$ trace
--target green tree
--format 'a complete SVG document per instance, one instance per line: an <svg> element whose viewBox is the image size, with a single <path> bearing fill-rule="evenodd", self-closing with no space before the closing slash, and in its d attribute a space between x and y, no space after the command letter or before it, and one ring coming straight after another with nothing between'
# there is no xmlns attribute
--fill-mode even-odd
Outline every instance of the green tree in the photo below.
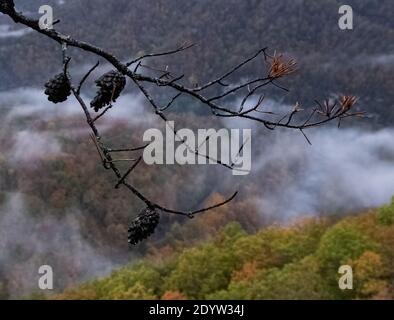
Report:
<svg viewBox="0 0 394 320"><path fill-rule="evenodd" d="M319 265L317 259L310 256L305 258L298 262L286 264L283 268L272 268L268 270L261 270L259 274L254 278L238 282L234 281L229 285L228 290L222 290L208 296L211 299L294 299L324 299L329 298L326 288L326 282L319 272Z"/></svg>
<svg viewBox="0 0 394 320"><path fill-rule="evenodd" d="M337 224L329 229L323 236L315 256L320 260L322 274L329 283L328 289L331 295L337 299L352 299L356 297L356 294L355 290L343 290L339 289L338 282L340 275L338 272L339 266L348 264L353 260L357 259L366 251L374 251L378 246L374 241L366 235L357 229L357 225L353 225L347 221L344 221Z"/></svg>
<svg viewBox="0 0 394 320"><path fill-rule="evenodd" d="M174 269L167 279L165 286L166 290L179 291L190 298L203 299L208 294L221 289L226 288L231 279L231 275L237 264L233 251L233 247L236 242L235 240L240 238L245 233L238 224L230 224L219 234L214 242L208 243L185 250L179 257Z"/></svg>

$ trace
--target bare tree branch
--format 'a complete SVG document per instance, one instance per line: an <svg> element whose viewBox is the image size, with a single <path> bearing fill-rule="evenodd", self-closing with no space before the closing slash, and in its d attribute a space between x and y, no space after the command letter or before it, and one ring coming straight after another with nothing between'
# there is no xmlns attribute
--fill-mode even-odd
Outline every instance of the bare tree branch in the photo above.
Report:
<svg viewBox="0 0 394 320"><path fill-rule="evenodd" d="M214 116L221 117L240 118L261 124L268 129L285 128L299 130L310 145L311 143L304 130L338 120L339 125L342 119L350 117L364 117L364 112L350 112L356 101L356 97L348 95L342 96L333 103L327 100L323 103L316 101L317 106L309 113L299 107L298 102L292 110L282 115L278 115L274 112L261 110L265 96L258 91L270 85L288 91L288 89L280 85L276 81L295 72L297 68L296 62L292 59L287 59L279 54L270 55L267 48L262 48L249 57L241 61L221 76L204 84L191 87L181 83L184 75L174 76L167 66L162 70L142 64L142 60L157 58L178 53L193 47L195 45L186 43L175 49L156 53L145 54L126 63L122 63L115 55L98 47L59 32L54 29L41 29L37 20L29 18L16 11L13 0L0 0L0 12L8 16L16 23L22 24L62 45L64 75L70 80L70 89L83 111L87 122L92 132L91 137L99 154L104 168L113 172L117 180L115 188L122 186L128 189L150 209L155 209L168 213L186 216L191 218L196 214L205 212L227 204L236 197L237 191L226 200L211 206L193 211L181 211L167 208L146 197L133 185L126 181L141 161L141 156L137 158L114 159L111 154L119 152L135 152L144 150L147 146L133 147L118 149L110 148L103 143L99 130L95 123L112 108L112 104L118 95L115 96L116 84L112 89L112 95L107 93L109 100L99 106L96 110L104 108L99 115L92 117L87 105L81 96L81 90L84 84L93 71L98 67L99 61L85 74L76 87L71 84L71 77L68 72L68 68L71 58L67 56L67 47L74 47L90 53L107 61L119 72L123 82L122 89L125 83L125 76L129 77L152 107L154 112L164 121L169 122L165 114L180 96L189 97L203 107L208 108ZM267 66L266 74L242 81L232 87L226 82L242 68L256 60L262 55ZM145 87L149 84L157 88L167 88L177 92L164 107L157 102ZM200 153L199 149L202 144L196 149L191 148L179 135L175 128L171 128L177 138L192 152L233 171L235 162L228 164ZM241 101L239 106L226 106L226 100L231 95L235 95ZM122 173L117 162L134 162L126 172ZM259 97L253 106L245 108L248 101L258 92ZM138 72L148 69L159 76L152 76ZM215 93L209 95L207 89L215 89ZM238 157L244 148L244 144L239 148ZM278 116L278 121L266 116ZM204 143L210 141L208 136ZM296 114L305 116L295 117ZM218 89L224 90L218 93Z"/></svg>
<svg viewBox="0 0 394 320"><path fill-rule="evenodd" d="M137 58L127 63L126 64L127 67L131 66L131 65L140 61L146 58L158 57L163 56L171 55L179 52L184 51L195 46L195 44L191 43L190 44L186 43L184 43L179 47L173 50L163 52L159 53L153 53L144 55Z"/></svg>
<svg viewBox="0 0 394 320"><path fill-rule="evenodd" d="M88 78L93 71L98 67L100 62L98 60L97 63L91 68L89 70L84 76L81 80L77 88L77 93L79 94L84 83Z"/></svg>
<svg viewBox="0 0 394 320"><path fill-rule="evenodd" d="M273 80L295 72L295 64L294 60L284 61L281 55L276 55L270 56L267 52L267 48L260 49L258 52L243 61L222 76L201 86L193 88L189 88L177 82L180 78L169 81L140 74L128 69L127 64L124 64L112 54L100 48L85 42L77 40L54 30L40 29L38 24L38 20L28 18L22 14L17 12L12 8L2 5L0 11L9 16L17 23L20 23L60 43L65 43L69 46L76 47L99 56L103 58L113 65L118 71L135 81L142 82L148 82L160 86L168 86L202 103L202 105L211 109L212 113L216 115L219 111L242 118L261 123L267 128L279 127L283 127L291 129L306 129L324 124L331 121L339 118L345 115L346 111L342 109L336 114L321 120L304 124L279 123L248 114L240 114L236 111L214 102L223 98L252 84L264 81L268 81L266 85L271 84L277 85ZM269 71L267 77L260 77L249 81L223 93L212 97L206 97L199 92L221 82L226 78L254 59L262 53L269 64ZM167 52L170 54L181 51L185 48L189 48L191 46L186 46ZM150 54L146 56L155 57L165 55L165 53ZM134 60L141 60L142 57Z"/></svg>

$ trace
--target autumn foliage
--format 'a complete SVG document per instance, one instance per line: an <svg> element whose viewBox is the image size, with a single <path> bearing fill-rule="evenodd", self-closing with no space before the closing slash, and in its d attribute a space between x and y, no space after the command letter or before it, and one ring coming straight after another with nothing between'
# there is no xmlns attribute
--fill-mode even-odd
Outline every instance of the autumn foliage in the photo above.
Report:
<svg viewBox="0 0 394 320"><path fill-rule="evenodd" d="M392 250L394 235L394 222L386 218L391 215L394 209L394 203L385 207L334 221L333 219L304 219L291 226L271 226L249 234L237 223L229 223L218 231L216 235L193 246L181 245L177 242L164 247L167 257L158 259L159 249L153 250L151 255L140 262L121 269L109 276L66 291L56 298L77 299L160 299L169 300L192 299L393 299L393 273L394 257ZM354 280L354 290L341 290L338 286L338 267L344 264L352 265ZM216 223L212 216L206 226L209 231ZM219 211L217 219L222 219ZM196 226L199 222L192 222Z"/></svg>

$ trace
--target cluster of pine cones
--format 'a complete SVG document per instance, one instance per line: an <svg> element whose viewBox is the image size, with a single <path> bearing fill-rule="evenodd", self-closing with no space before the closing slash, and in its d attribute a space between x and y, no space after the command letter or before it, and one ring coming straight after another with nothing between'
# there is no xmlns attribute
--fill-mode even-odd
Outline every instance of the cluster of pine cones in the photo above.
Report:
<svg viewBox="0 0 394 320"><path fill-rule="evenodd" d="M128 230L128 242L133 245L135 245L147 238L153 234L158 224L160 219L160 215L157 211L149 207L142 210L138 215L131 223Z"/></svg>
<svg viewBox="0 0 394 320"><path fill-rule="evenodd" d="M96 96L93 100L90 105L96 112L115 101L119 96L124 88L126 83L126 79L119 71L110 71L103 75L95 82L99 89ZM147 207L141 211L135 219L131 223L128 229L128 243L135 245L152 235L159 223L160 217L159 213L154 208ZM45 84L45 93L48 97L48 100L57 103L66 101L71 92L71 85L68 75L63 72L57 75Z"/></svg>
<svg viewBox="0 0 394 320"><path fill-rule="evenodd" d="M97 112L101 109L109 105L119 97L126 84L126 77L119 72L113 70L102 75L95 83L99 89L95 97L90 104L93 109ZM44 93L48 96L48 100L57 103L66 101L71 92L71 85L68 76L64 73L62 73L57 75L52 79L45 84L46 89Z"/></svg>

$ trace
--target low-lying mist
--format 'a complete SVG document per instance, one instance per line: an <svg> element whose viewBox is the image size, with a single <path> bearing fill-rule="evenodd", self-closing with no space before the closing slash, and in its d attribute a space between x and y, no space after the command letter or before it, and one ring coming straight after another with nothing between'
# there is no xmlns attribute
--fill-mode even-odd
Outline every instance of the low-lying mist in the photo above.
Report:
<svg viewBox="0 0 394 320"><path fill-rule="evenodd" d="M264 185L265 178L274 179L275 187L263 195L258 201L264 214L270 215L280 220L306 215L310 215L330 213L339 213L366 208L379 206L389 201L394 194L394 129L389 129L367 132L357 129L318 128L307 132L313 144L308 144L299 132L275 132L269 139L270 141L253 161L254 168L251 174L258 178Z"/></svg>
<svg viewBox="0 0 394 320"><path fill-rule="evenodd" d="M63 288L94 277L107 274L117 265L108 257L104 257L84 239L80 232L77 217L83 214L76 209L62 217L48 216L43 219L30 214L23 195L19 193L9 193L6 201L0 208L0 267L1 282L6 279L7 283L6 291L10 298L17 298L38 290L38 270L41 265L49 265L53 268L54 276L54 289Z"/></svg>

